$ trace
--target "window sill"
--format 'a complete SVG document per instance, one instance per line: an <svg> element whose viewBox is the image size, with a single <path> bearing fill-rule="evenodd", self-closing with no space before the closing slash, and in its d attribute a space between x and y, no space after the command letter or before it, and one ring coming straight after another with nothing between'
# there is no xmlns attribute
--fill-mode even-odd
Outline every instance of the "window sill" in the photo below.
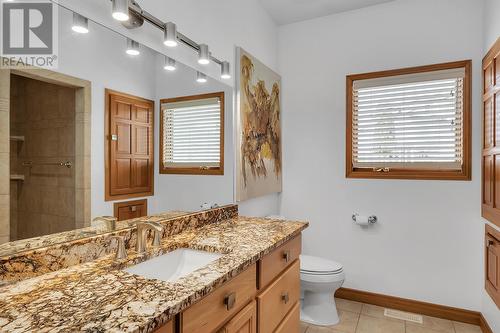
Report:
<svg viewBox="0 0 500 333"><path fill-rule="evenodd" d="M465 170L459 171L452 171L446 170L440 171L418 170L391 170L387 172L379 172L363 169L349 169L346 173L346 178L361 179L384 179L407 180L448 180L467 181L471 181L471 173Z"/></svg>
<svg viewBox="0 0 500 333"><path fill-rule="evenodd" d="M224 175L224 171L222 167L220 168L201 169L199 168L168 168L160 167L160 174L169 174L190 175Z"/></svg>

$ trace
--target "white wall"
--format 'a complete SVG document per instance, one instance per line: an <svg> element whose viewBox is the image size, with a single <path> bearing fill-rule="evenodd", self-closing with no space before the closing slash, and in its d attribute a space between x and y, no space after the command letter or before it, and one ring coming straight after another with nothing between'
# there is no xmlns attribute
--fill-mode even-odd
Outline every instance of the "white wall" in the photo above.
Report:
<svg viewBox="0 0 500 333"><path fill-rule="evenodd" d="M500 36L500 0L485 0L484 15L484 31L483 56L487 53L490 48ZM494 332L500 332L500 311L485 290L482 287L482 305L481 310L486 319ZM485 220L482 220L486 223L488 223L493 227L500 231L500 228L492 224Z"/></svg>
<svg viewBox="0 0 500 333"><path fill-rule="evenodd" d="M487 52L500 36L500 0L485 0L484 21L484 44L483 44L485 52Z"/></svg>
<svg viewBox="0 0 500 333"><path fill-rule="evenodd" d="M59 65L58 72L84 79L92 82L91 101L91 216L113 215L113 203L104 201L105 170L104 165L104 147L105 139L104 132L105 88L127 93L148 99L155 100L156 94L154 77L155 73L155 54L144 49L140 57L133 58L124 53L125 40L107 29L96 25L90 25L91 33L84 35L71 32L71 14L65 10L59 10ZM150 212L152 208L152 200L148 200Z"/></svg>
<svg viewBox="0 0 500 333"><path fill-rule="evenodd" d="M140 1L142 7L164 21L174 21L178 26L178 30L200 43L207 43L211 48L211 52L217 57L231 62L232 71L234 71L235 57L235 46L241 46L272 68L277 69L277 27L268 14L263 9L258 0L227 0L209 1L185 0L181 1L173 0L144 0ZM213 64L203 68L198 65L195 52L183 46L171 49L162 45L163 33L146 23L139 29L128 31L110 17L111 3L106 0L53 0L98 22L140 42L157 51L170 56L194 68L201 69L211 77L219 79L220 71L219 67ZM92 193L93 199L92 216L112 214L111 204L104 202L102 170L104 163L103 143L98 135L103 131L101 112L101 102L96 102L93 112L94 116L92 121L93 131L97 136L93 141L92 164L93 168ZM278 194L273 194L265 197L240 203L240 210L246 214L259 216L278 213ZM203 179L204 187L200 187L200 198L208 197L210 193L214 193L212 202L227 202L228 192L212 185L218 184L220 179ZM108 57L107 50L93 49L92 68L87 74L92 75L93 71L99 71L100 57ZM160 196L150 201L150 208L155 211L161 210L166 199ZM132 80L124 78L118 75L115 82L124 92ZM167 177L160 177L160 183L156 183L155 192L161 194L167 194L164 190ZM232 156L226 163L225 172L228 176L234 174L234 163ZM193 184L197 179L175 178L170 177L175 184ZM232 115L229 115L226 131L232 133ZM141 91L155 82L150 80L137 91ZM190 197L186 194L176 198L179 202ZM69 72L81 72L76 68L68 68ZM234 79L223 82L234 86ZM92 96L100 99L100 92ZM232 142L231 138L226 137L226 142ZM152 95L154 100L156 91L152 90ZM154 179L158 180L157 168ZM135 92L129 88L130 94ZM61 39L60 46L65 42ZM234 152L228 152L231 157Z"/></svg>
<svg viewBox="0 0 500 333"><path fill-rule="evenodd" d="M347 276L345 286L385 294L476 310L481 309L483 224L480 219L480 68L482 44L482 1L458 0L400 0L386 4L280 27L279 32L279 67L283 80L284 187L281 200L281 213L287 217L308 219L312 223L304 235L304 252L336 260L344 265ZM345 178L345 76L351 74L452 61L473 59L473 181L358 180ZM363 229L351 223L351 213L376 214L380 221L371 228Z"/></svg>
<svg viewBox="0 0 500 333"><path fill-rule="evenodd" d="M233 171L234 159L233 132L233 96L231 87L211 79L206 84L199 84L194 81L195 70L178 63L178 68L175 72L159 71L156 75L156 96L157 102L165 98L169 98L207 93L225 91L225 136L224 149L225 153L224 170L224 175L220 176L159 174L159 163L155 163L156 187L156 196L159 203L156 211L168 209L195 210L200 209L200 205L204 203L216 203L220 205L228 204L233 202L233 182L234 176ZM161 68L163 61L162 57L158 57L156 66ZM155 135L155 145L159 148L159 135ZM155 133L159 133L159 120L155 127ZM159 161L158 148L156 159ZM191 71L193 75L185 75Z"/></svg>

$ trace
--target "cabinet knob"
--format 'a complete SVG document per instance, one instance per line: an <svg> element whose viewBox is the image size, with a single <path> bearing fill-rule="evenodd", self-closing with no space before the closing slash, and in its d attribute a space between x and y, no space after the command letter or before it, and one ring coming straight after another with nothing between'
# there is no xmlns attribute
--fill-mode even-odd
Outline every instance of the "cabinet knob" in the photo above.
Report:
<svg viewBox="0 0 500 333"><path fill-rule="evenodd" d="M226 306L226 308L228 311L232 309L234 306L236 302L236 293L233 292L233 293L228 294L224 299L224 303Z"/></svg>
<svg viewBox="0 0 500 333"><path fill-rule="evenodd" d="M282 300L286 305L289 301L289 294L290 293L286 292L282 294L281 297Z"/></svg>
<svg viewBox="0 0 500 333"><path fill-rule="evenodd" d="M488 239L487 242L486 247L489 248L489 247L494 245L494 241L490 239Z"/></svg>
<svg viewBox="0 0 500 333"><path fill-rule="evenodd" d="M137 207L135 206L130 206L130 210L131 212L135 212L137 209Z"/></svg>
<svg viewBox="0 0 500 333"><path fill-rule="evenodd" d="M284 252L282 257L285 262L288 263L290 260L290 252L289 250Z"/></svg>
<svg viewBox="0 0 500 333"><path fill-rule="evenodd" d="M118 141L118 135L114 134L111 135L111 140L114 141Z"/></svg>

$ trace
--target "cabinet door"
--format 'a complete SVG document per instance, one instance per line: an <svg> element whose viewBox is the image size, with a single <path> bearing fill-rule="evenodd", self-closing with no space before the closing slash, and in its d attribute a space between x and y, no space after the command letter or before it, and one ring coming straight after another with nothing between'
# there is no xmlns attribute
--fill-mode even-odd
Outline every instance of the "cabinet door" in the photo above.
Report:
<svg viewBox="0 0 500 333"><path fill-rule="evenodd" d="M237 314L234 318L229 321L219 333L256 333L256 303L257 302L253 301Z"/></svg>
<svg viewBox="0 0 500 333"><path fill-rule="evenodd" d="M106 138L107 142L106 165L106 200L152 195L153 191L153 124L154 102L137 97L106 90L106 102L107 106L106 113Z"/></svg>
<svg viewBox="0 0 500 333"><path fill-rule="evenodd" d="M487 225L486 232L486 237L485 266L485 288L500 309L500 232L499 232L488 226Z"/></svg>
<svg viewBox="0 0 500 333"><path fill-rule="evenodd" d="M500 84L499 77L500 38L483 59L482 67L483 79L483 126L482 173L482 216L496 225L500 226Z"/></svg>
<svg viewBox="0 0 500 333"><path fill-rule="evenodd" d="M274 333L299 333L300 329L300 304L301 303L297 302L280 324L277 328Z"/></svg>

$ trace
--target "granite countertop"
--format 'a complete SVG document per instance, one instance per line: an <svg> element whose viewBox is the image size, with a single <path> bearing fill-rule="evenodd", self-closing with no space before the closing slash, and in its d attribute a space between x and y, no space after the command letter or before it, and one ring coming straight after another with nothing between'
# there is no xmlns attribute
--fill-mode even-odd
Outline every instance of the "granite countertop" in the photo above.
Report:
<svg viewBox="0 0 500 333"><path fill-rule="evenodd" d="M305 222L298 222L240 217L186 231L163 240L160 247L149 251L147 254L139 256L133 251L129 251L129 256L125 260L118 262L111 256L43 275L0 288L0 331L5 332L151 332L165 323L177 314L234 276L283 243L297 235L309 225ZM150 258L183 247L225 254L210 264L174 282L166 282L148 279L119 270Z"/></svg>
<svg viewBox="0 0 500 333"><path fill-rule="evenodd" d="M42 247L46 247L51 245L63 243L109 232L109 230L105 230L101 227L90 226L84 228L72 230L55 234L51 234L9 242L0 245L0 256L6 256ZM115 230L120 230L133 227L138 221L144 220L144 217L121 221L117 221ZM153 216L157 218L164 219L176 217L189 214L191 212L177 211L171 211L158 214Z"/></svg>

